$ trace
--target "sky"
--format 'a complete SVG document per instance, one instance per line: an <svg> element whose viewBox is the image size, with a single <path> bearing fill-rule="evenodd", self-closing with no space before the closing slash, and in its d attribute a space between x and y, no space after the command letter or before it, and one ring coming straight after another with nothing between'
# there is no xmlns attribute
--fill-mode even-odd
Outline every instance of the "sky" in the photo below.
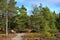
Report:
<svg viewBox="0 0 60 40"><path fill-rule="evenodd" d="M41 2L43 5L44 6L48 6L48 8L52 11L56 11L56 13L59 13L60 11L60 0L16 0L14 1L18 1L17 2L16 6L21 7L21 5L23 5L27 8L28 14L32 9L32 5L36 5L39 6Z"/></svg>

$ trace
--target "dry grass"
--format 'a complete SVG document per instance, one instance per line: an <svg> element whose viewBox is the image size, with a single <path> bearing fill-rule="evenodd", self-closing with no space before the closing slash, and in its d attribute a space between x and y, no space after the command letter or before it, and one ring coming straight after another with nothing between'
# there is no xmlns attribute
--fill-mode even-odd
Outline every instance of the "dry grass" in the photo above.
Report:
<svg viewBox="0 0 60 40"><path fill-rule="evenodd" d="M10 39L16 36L16 34L10 34L7 36L4 34L0 34L0 40L12 40Z"/></svg>
<svg viewBox="0 0 60 40"><path fill-rule="evenodd" d="M23 36L23 40L58 40L57 38L52 38L52 37L49 37L43 34L39 34L39 33L27 33L26 35ZM59 40L60 40L60 39Z"/></svg>

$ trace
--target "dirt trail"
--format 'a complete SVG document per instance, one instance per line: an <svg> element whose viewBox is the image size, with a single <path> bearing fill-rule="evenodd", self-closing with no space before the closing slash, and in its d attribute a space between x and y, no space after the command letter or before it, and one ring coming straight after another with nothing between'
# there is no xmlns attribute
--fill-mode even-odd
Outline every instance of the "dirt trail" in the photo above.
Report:
<svg viewBox="0 0 60 40"><path fill-rule="evenodd" d="M26 34L24 33L18 33L20 34L16 34L18 35L10 40L22 40L22 36Z"/></svg>

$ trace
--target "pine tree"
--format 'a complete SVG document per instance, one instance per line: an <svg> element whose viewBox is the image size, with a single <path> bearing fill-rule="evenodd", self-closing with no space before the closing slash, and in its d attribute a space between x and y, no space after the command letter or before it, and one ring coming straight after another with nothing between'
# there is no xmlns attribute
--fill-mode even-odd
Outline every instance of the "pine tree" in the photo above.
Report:
<svg viewBox="0 0 60 40"><path fill-rule="evenodd" d="M8 12L8 25L10 29L14 27L12 27L13 25L14 24L12 18L13 20L13 17L17 15L17 9L15 0L10 0L8 6L7 10ZM11 25L11 23L12 23L12 24Z"/></svg>
<svg viewBox="0 0 60 40"><path fill-rule="evenodd" d="M8 4L7 5L7 0L0 0L0 16L1 16L0 20L1 18L0 22L1 20L0 24L2 24L0 26L4 32L5 28L5 14Z"/></svg>
<svg viewBox="0 0 60 40"><path fill-rule="evenodd" d="M54 11L53 13L51 13L49 25L51 29L50 33L51 32L53 33L58 32L56 25L56 15Z"/></svg>
<svg viewBox="0 0 60 40"><path fill-rule="evenodd" d="M14 22L18 24L17 25L16 29L20 30L19 31L24 29L29 26L27 26L28 24L28 19L27 12L26 8L22 5L20 9L19 7L19 12L21 13L17 15L14 21L16 21Z"/></svg>
<svg viewBox="0 0 60 40"><path fill-rule="evenodd" d="M59 31L60 33L60 14L59 12L59 16L56 20L56 24Z"/></svg>

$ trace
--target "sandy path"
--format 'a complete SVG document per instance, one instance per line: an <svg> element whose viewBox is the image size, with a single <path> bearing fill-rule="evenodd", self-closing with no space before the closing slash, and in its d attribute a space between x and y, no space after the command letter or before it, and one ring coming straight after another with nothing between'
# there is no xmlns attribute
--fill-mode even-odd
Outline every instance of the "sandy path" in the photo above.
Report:
<svg viewBox="0 0 60 40"><path fill-rule="evenodd" d="M22 36L26 34L24 33L18 33L20 34L16 34L18 35L10 40L22 40Z"/></svg>

